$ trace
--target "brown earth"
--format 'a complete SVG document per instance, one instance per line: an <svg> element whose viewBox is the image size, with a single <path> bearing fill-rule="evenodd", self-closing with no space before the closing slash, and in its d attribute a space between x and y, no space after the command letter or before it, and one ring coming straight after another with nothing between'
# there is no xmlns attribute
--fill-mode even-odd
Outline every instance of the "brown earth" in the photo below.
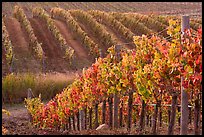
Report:
<svg viewBox="0 0 204 137"><path fill-rule="evenodd" d="M66 40L67 44L73 48L78 56L82 59L83 58L89 59L88 58L88 53L77 40L74 39L73 36L69 30L64 22L57 20L53 20L55 21L55 25L57 26L61 33L64 37Z"/></svg>
<svg viewBox="0 0 204 137"><path fill-rule="evenodd" d="M25 40L25 35L22 30L21 27L20 23L14 18L12 18L8 17L10 18L5 18L5 22L6 28L8 32L10 37L9 37L11 41L14 48L14 52L16 52L16 56L20 56L20 57L24 56L28 56L30 52L29 51L29 47L28 49L29 42Z"/></svg>
<svg viewBox="0 0 204 137"><path fill-rule="evenodd" d="M42 20L38 18L29 18L30 23L33 28L37 28L39 29L34 29L34 32L39 42L42 43L42 47L46 57L46 70L50 71L65 72L66 68L70 67L69 66L68 61L67 62L64 58L63 60L63 53L59 45L52 34L51 33L48 29L46 23Z"/></svg>
<svg viewBox="0 0 204 137"><path fill-rule="evenodd" d="M83 45L75 38L74 37L72 33L68 28L65 22L57 19L54 19L55 24L59 30L62 35L65 39L68 45L74 49L76 54L75 60L74 63L76 65L80 68L87 66L88 66L93 63L93 61L94 61L92 57L88 55L88 51L89 50L85 49L85 45ZM88 63L89 65L87 65Z"/></svg>
<svg viewBox="0 0 204 137"><path fill-rule="evenodd" d="M24 28L20 28L20 23L15 19L11 17L13 10L14 5L20 5L29 19L36 35L39 41L43 43L42 47L44 51L46 56L45 65L46 72L52 71L63 72L70 70L82 69L83 67L87 67L91 65L94 61L93 57L88 55L88 50L83 46L79 40L73 36L71 32L63 21L54 20L56 25L59 29L61 33L65 38L68 44L75 49L76 57L71 67L69 64L63 57L63 52L62 52L58 43L47 28L46 23L41 20L42 19L32 18L32 8L37 6L39 7L43 7L48 14L50 14L50 8L53 7L58 6L65 9L70 9L70 7L78 7L79 9L88 8L82 3L77 3L73 2L68 4L66 3L16 3L3 3L2 12L7 16L5 20L12 42L14 46L14 52L16 56L17 60L14 65L16 70L14 71L17 72L35 71L36 72L41 71L42 67L42 63L34 59L33 55L29 47L28 37L25 32ZM194 13L193 9L198 9L194 12L200 12L201 7L201 3L159 3L139 3L100 3L90 4L89 7L94 9L98 9L106 7L110 11L115 11L119 12L121 11L128 12L132 11L141 13L145 14L165 12L180 12L181 10L190 12ZM90 27L86 23L77 21L81 27L88 35L93 41L99 45L103 53L109 48L100 43L98 37L94 35ZM130 43L122 36L120 36L118 32L104 23L98 22L105 26L106 30L115 37L118 44L125 43ZM129 48L133 48L135 44L126 44L122 45ZM3 68L7 68L5 66L4 60L3 64ZM147 8L150 11L146 11Z"/></svg>
<svg viewBox="0 0 204 137"><path fill-rule="evenodd" d="M69 62L63 58L63 52L57 41L49 30L45 22L42 20L38 18L28 18L30 22L36 36L39 42L42 43L42 47L45 54L45 68L46 72L54 71L59 72L65 72L69 70L74 70L89 66L93 63L94 59L91 55L89 57L87 49L81 45L79 41L73 37L71 32L63 21L55 20L54 20L56 25L66 40L69 46L70 45L75 50L76 56L73 62L73 65L70 66ZM5 24L7 28L10 38L11 41L14 48L14 53L17 60L14 60L15 64L15 68L14 72L28 72L26 71L36 72L41 71L42 67L42 63L38 61L34 58L33 54L29 48L29 39L24 28L22 28L20 23L14 18L10 17L5 17ZM3 68L6 68L5 64L3 59ZM2 55L5 55L4 51ZM4 71L9 71L5 69L4 69Z"/></svg>
<svg viewBox="0 0 204 137"><path fill-rule="evenodd" d="M63 58L63 53L57 41L49 30L45 22L41 19L35 17L33 18L28 18L30 22L36 36L39 42L42 43L42 47L45 54L45 63L44 67L46 72L54 71L59 72L65 72L68 70L74 70L89 66L95 61L91 55L88 55L88 51L77 39L73 35L71 31L67 27L65 22L55 19L54 20L55 24L60 31L62 35L66 40L68 45L72 47L75 50L76 56L71 67L68 62L68 61ZM42 70L42 63L36 60L33 55L29 46L29 39L24 28L22 28L20 23L14 18L10 17L5 17L5 23L7 27L14 49L14 53L17 60L14 60L15 64L14 63L16 69L15 72L27 72L25 71L37 72ZM100 44L98 38L93 33L90 28L82 22L78 22L82 28L88 35L93 41L100 45L102 52L106 52L108 47ZM127 41L124 39L111 28L104 25L108 32L112 34L118 43L124 43ZM5 64L3 64L3 68L5 68Z"/></svg>
<svg viewBox="0 0 204 137"><path fill-rule="evenodd" d="M16 59L14 59L14 70L15 72L30 71L34 72L39 70L38 69L40 68L39 64L35 59L29 48L29 42L27 38L26 40L26 34L22 29L20 23L14 18L10 18L10 17L4 19L7 30L9 34L9 37L12 43L15 56Z"/></svg>

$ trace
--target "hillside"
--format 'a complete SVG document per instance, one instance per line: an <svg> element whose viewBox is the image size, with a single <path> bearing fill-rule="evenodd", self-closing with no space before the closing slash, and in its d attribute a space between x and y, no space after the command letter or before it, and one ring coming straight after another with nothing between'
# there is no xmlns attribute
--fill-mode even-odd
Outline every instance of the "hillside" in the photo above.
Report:
<svg viewBox="0 0 204 137"><path fill-rule="evenodd" d="M113 135L117 134L138 135L146 134L157 135L202 134L202 65L202 3L195 2L101 2L8 2L2 2L2 17L2 134L27 135L45 135L55 134L63 135L80 134L95 135L102 134ZM181 23L181 18L184 14L190 15L190 28L183 32L183 17Z"/></svg>
<svg viewBox="0 0 204 137"><path fill-rule="evenodd" d="M96 57L94 51L100 53L100 56L106 56L106 51L110 46L119 44L128 43L123 45L128 48L134 48L132 41L132 36L137 35L156 33L166 28L168 24L168 19L173 17L180 18L179 14L186 13L191 14L192 25L195 29L202 24L200 16L201 14L201 3L160 3L162 2L150 3L147 2L143 3L127 3L129 2L122 3L118 2L114 3L109 2L97 3L72 2L64 3L51 2L35 3L21 2L23 3L15 2L11 3L7 2L2 2L2 11L4 16L3 20L7 29L9 37L13 47L14 58L12 67L14 72L32 72L36 73L40 71L47 72L55 71L58 72L63 72L81 69L89 66L94 62ZM44 59L44 64L36 58L30 47L31 44L29 38L26 28L18 19L13 16L14 12L14 6L19 5L22 8L25 15L30 23L38 42L42 44L41 46L45 56ZM37 16L33 16L32 10L37 6L42 8L54 23L54 25L58 30L60 34L65 40L67 45L74 50L74 58L71 65L63 56L65 51L61 48L59 48L59 42L50 30L45 20ZM69 12L68 25L66 20L60 17L62 15L55 15L55 17L51 17L51 9L54 7L59 7ZM6 51L4 47L2 47L2 65L3 69L2 73L3 75L9 72L9 67L5 58ZM69 24L70 22L75 25L75 28ZM95 10L102 10L101 14ZM164 31L161 35L167 36ZM178 16L169 16L172 14ZM147 6L150 8L142 8ZM87 16L90 20L86 20ZM104 31L102 35L100 31ZM93 46L94 44L95 48L88 46ZM132 21L132 24L128 23ZM88 40L89 44L86 44Z"/></svg>

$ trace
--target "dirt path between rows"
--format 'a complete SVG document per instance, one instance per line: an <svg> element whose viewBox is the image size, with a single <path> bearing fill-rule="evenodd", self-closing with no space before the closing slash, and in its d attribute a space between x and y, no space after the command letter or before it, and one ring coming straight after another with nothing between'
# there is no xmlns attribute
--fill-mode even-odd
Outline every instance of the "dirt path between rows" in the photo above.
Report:
<svg viewBox="0 0 204 137"><path fill-rule="evenodd" d="M49 72L49 70L61 72L65 72L65 71L68 67L69 66L67 61L64 60L66 59L63 59L64 54L63 53L60 47L60 46L55 39L51 32L49 31L45 22L38 18L29 18L30 23L31 21L31 25L34 29L34 32L39 42L42 43L42 47L44 52L45 52L46 60L46 68Z"/></svg>
<svg viewBox="0 0 204 137"><path fill-rule="evenodd" d="M14 58L14 70L19 72L23 71L27 71L27 70L36 72L40 67L39 63L38 62L34 57L29 48L29 40L26 34L25 30L22 29L21 25L17 20L17 19L10 17L6 17L8 18L4 18L5 23L7 31L8 31L9 35L9 37L11 41L13 47L13 51L15 55L16 61Z"/></svg>
<svg viewBox="0 0 204 137"><path fill-rule="evenodd" d="M14 51L17 53L21 53L20 55L27 55L29 54L29 50L28 45L30 44L26 41L25 36L25 35L22 30L21 27L20 23L14 18L4 18L5 22L6 28L9 34L11 41L14 46L12 47L14 47Z"/></svg>
<svg viewBox="0 0 204 137"><path fill-rule="evenodd" d="M81 58L88 58L88 53L86 51L78 41L73 39L73 37L71 33L68 29L65 23L59 20L55 20L57 19L53 20L55 21L55 25L57 26L61 33L64 37L66 40L67 44L73 48L78 56Z"/></svg>
<svg viewBox="0 0 204 137"><path fill-rule="evenodd" d="M75 57L73 62L72 63L75 69L80 68L86 67L91 65L93 62L94 61L92 56L90 55L88 55L88 51L89 50L85 49L85 45L82 45L78 40L73 37L73 35L66 25L67 24L63 21L57 19L53 19L57 28L58 28L60 32L65 39L68 45L68 46L72 47L75 51Z"/></svg>

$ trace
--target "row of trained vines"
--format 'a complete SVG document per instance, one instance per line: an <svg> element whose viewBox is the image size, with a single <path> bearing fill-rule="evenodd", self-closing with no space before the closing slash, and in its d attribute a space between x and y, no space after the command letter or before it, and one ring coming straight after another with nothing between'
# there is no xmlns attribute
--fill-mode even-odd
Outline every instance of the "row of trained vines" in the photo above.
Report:
<svg viewBox="0 0 204 137"><path fill-rule="evenodd" d="M124 25L131 30L132 30L133 33L137 35L148 34L153 33L153 31L147 27L141 22L140 23L137 19L129 17L128 14L126 17L124 14L116 13L118 12L114 12L112 13L111 13L114 17Z"/></svg>
<svg viewBox="0 0 204 137"><path fill-rule="evenodd" d="M73 17L77 19L77 21L78 21L84 24L85 26L86 24L88 28L93 32L94 36L95 37L96 37L99 43L105 47L102 48L106 48L106 49L110 47L115 44L116 44L116 41L111 34L107 31L106 30L103 26L94 19L92 15L87 12L80 10L71 10L69 11Z"/></svg>
<svg viewBox="0 0 204 137"><path fill-rule="evenodd" d="M83 31L79 24L77 22L68 11L65 10L60 8L52 8L51 10L51 14L52 18L57 18L65 21L67 25L78 38L79 38L80 42L82 42L82 45L85 45L86 47L90 52L89 54L96 56L94 57L99 57L100 53L99 45L94 42L87 34L87 33Z"/></svg>
<svg viewBox="0 0 204 137"><path fill-rule="evenodd" d="M37 7L32 10L33 16L33 17L37 17L43 19L46 23L48 28L59 43L60 47L64 53L64 58L65 58L71 62L74 56L74 49L68 45L65 39L62 35L57 27L56 27L54 22L49 15L49 14L46 13L44 9L40 8Z"/></svg>
<svg viewBox="0 0 204 137"><path fill-rule="evenodd" d="M168 23L168 19L174 18L178 19L178 17L165 16L161 16L153 15L149 16L137 13L138 14L128 13L121 13L113 12L109 13L95 10L86 11L78 10L73 10L67 11L59 8L55 8L51 9L50 14L51 12L51 17L41 8L33 8L33 17L39 17L45 21L49 29L55 37L62 49L66 58L70 60L73 58L74 53L74 49L68 45L66 41L58 29L55 25L53 20L51 18L59 19L65 21L67 25L81 44L85 46L88 50L90 55L92 55L95 57L99 57L104 51L104 46L107 50L110 46L118 44L114 36L112 36L102 24L102 22L111 28L113 28L120 35L129 42L132 41L132 37L134 34L137 35L158 33L158 31L162 31L162 36L167 36L167 32L164 31ZM21 24L26 31L28 35L30 40L29 44L36 57L42 60L44 54L42 48L42 44L38 42L37 38L34 33L30 23L25 14L22 8L18 6L15 6L14 13L13 11L14 16ZM196 30L200 27L201 20L195 20L195 19L190 22L193 29ZM79 22L84 25L93 32L95 39L94 39L81 27Z"/></svg>
<svg viewBox="0 0 204 137"><path fill-rule="evenodd" d="M87 12L94 16L97 20L98 21L102 21L107 25L108 25L112 28L113 28L122 36L126 39L130 41L134 40L133 39L134 34L127 28L121 23L115 19L112 15L105 12L99 11L92 11L94 10Z"/></svg>
<svg viewBox="0 0 204 137"><path fill-rule="evenodd" d="M37 2L39 3L33 2L29 3L25 2L21 3L17 3L19 5L26 8L27 9L32 9L32 7L41 7L47 9L49 9L55 7L60 7L68 10L79 9L87 11L88 10L100 10L108 12L130 12L149 13L147 14L154 12L162 14L177 14L175 15L186 13L197 17L201 17L202 6L202 2L196 3L195 2L189 3L184 3L186 4L180 3L171 3L173 2L165 3L149 2L145 3L137 2L122 2L124 3L118 2L72 2L66 3L68 2L48 2L50 3L44 2ZM3 3L3 12L7 12L10 13L12 6L10 6L10 3ZM11 4L12 5L16 3Z"/></svg>
<svg viewBox="0 0 204 137"><path fill-rule="evenodd" d="M31 48L33 52L37 59L38 58L40 60L44 59L43 58L43 53L44 55L43 51L42 46L41 48L42 43L39 43L36 36L35 37L34 31L31 25L24 12L22 8L18 6L15 6L14 9L14 13L13 13L15 18L18 20L25 29L27 34L29 37L30 43L29 43Z"/></svg>
<svg viewBox="0 0 204 137"><path fill-rule="evenodd" d="M151 15L150 17L156 20L157 20L165 25L168 25L168 21L171 19L175 19L181 21L181 19L177 16L169 16L155 15ZM196 21L196 19L192 19L190 22L190 27L195 31L202 26L202 24L201 20L197 19Z"/></svg>
<svg viewBox="0 0 204 137"><path fill-rule="evenodd" d="M6 60L8 67L10 67L11 70L10 70L12 73L12 64L14 57L13 47L10 39L9 36L8 32L5 25L4 18L2 15L2 43L3 49L7 52L5 53L6 55Z"/></svg>
<svg viewBox="0 0 204 137"><path fill-rule="evenodd" d="M32 116L32 123L41 128L53 128L65 130L67 129L74 130L79 130L97 128L99 124L104 123L108 124L112 128L117 128L125 126L129 132L132 127L133 122L139 126L139 133L142 135L146 125L151 126L151 134L157 134L157 128L158 112L160 124L167 123L168 129L168 134L173 134L176 116L179 117L176 107L181 103L180 92L182 86L188 93L192 93L190 102L194 109L195 132L197 133L199 128L199 120L201 108L200 104L202 91L201 87L202 79L202 28L198 29L195 35L191 35L191 29L185 31L185 35L181 40L181 29L177 21L170 19L167 33L173 40L168 41L162 37L154 35L149 38L145 35L139 36L134 36L135 49L131 50L126 49L122 49L118 46L113 46L108 49L108 55L104 58L98 58L94 64L88 69L84 69L82 75L69 86L51 100L45 105L41 102L40 98L26 99L26 106ZM78 19L88 20L90 17L79 11L71 13L78 16ZM180 85L182 76L184 79L182 85ZM150 117L153 121L148 124ZM93 20L89 20L90 25ZM169 103L171 107L169 111ZM147 124L144 123L146 119ZM154 104L152 107L150 104Z"/></svg>
<svg viewBox="0 0 204 137"><path fill-rule="evenodd" d="M150 16L137 13L133 14L129 14L130 17L133 18L137 19L139 23L140 22L141 22L150 29L154 31L152 32L158 32L163 30L168 26L166 25L165 25L158 21L153 19L153 18L150 17ZM166 37L164 36L166 36L168 35L164 32L163 31L162 36Z"/></svg>

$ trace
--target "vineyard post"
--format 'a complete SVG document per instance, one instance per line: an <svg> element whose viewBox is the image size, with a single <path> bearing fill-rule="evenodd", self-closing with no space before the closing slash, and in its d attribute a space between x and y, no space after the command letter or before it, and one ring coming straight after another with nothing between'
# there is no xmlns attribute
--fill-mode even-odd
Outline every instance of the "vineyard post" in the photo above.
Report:
<svg viewBox="0 0 204 137"><path fill-rule="evenodd" d="M199 129L200 125L200 121L201 123L200 118L200 116L202 103L201 99L202 101L202 93L201 91L198 95L198 96L194 103L195 104L194 111L194 133L195 135L199 135L200 133L200 127ZM199 90L202 91L202 90L203 89Z"/></svg>
<svg viewBox="0 0 204 137"><path fill-rule="evenodd" d="M68 119L66 119L65 128L65 130L69 130L68 123Z"/></svg>
<svg viewBox="0 0 204 137"><path fill-rule="evenodd" d="M114 118L113 117L114 121L113 124L114 128L118 128L118 103L119 105L118 101L119 103L118 99L119 101L118 93L115 93L114 96L114 116L113 114Z"/></svg>
<svg viewBox="0 0 204 137"><path fill-rule="evenodd" d="M144 130L145 122L145 112L146 114L145 110L146 104L144 100L142 98L142 107L140 116L140 120L139 129L141 135L143 128Z"/></svg>
<svg viewBox="0 0 204 137"><path fill-rule="evenodd" d="M68 122L68 126L69 128L67 129L72 130L71 117L69 115Z"/></svg>
<svg viewBox="0 0 204 137"><path fill-rule="evenodd" d="M113 99L112 95L109 97L108 97L109 111L109 127L112 128L113 123L112 125L113 117L113 113L112 115L113 111L112 113L113 105L112 99Z"/></svg>
<svg viewBox="0 0 204 137"><path fill-rule="evenodd" d="M45 72L45 63L44 52L42 55L42 70L44 74Z"/></svg>
<svg viewBox="0 0 204 137"><path fill-rule="evenodd" d="M168 123L170 123L170 120L171 108L172 107L168 106Z"/></svg>
<svg viewBox="0 0 204 137"><path fill-rule="evenodd" d="M94 108L95 112L94 110L95 114L95 129L99 126L99 122L98 117L99 119L98 114L98 105L99 103L97 101Z"/></svg>
<svg viewBox="0 0 204 137"><path fill-rule="evenodd" d="M123 125L123 100L121 100L120 104L121 102L121 105L119 109L119 126L122 127Z"/></svg>
<svg viewBox="0 0 204 137"><path fill-rule="evenodd" d="M153 120L152 123L152 131L151 131L153 135L154 135L158 134L156 133L157 127L157 119L158 113L158 109L161 105L161 100L157 100L159 101L155 101L157 102L154 106Z"/></svg>
<svg viewBox="0 0 204 137"><path fill-rule="evenodd" d="M27 97L28 99L32 99L33 97L32 91L31 88L28 88L27 93ZM29 121L32 122L32 117L30 112L28 110L28 113Z"/></svg>
<svg viewBox="0 0 204 137"><path fill-rule="evenodd" d="M75 123L75 115L73 113L72 120L73 124L72 122L73 125L73 130L76 130Z"/></svg>
<svg viewBox="0 0 204 137"><path fill-rule="evenodd" d="M89 108L89 129L92 129L92 108Z"/></svg>
<svg viewBox="0 0 204 137"><path fill-rule="evenodd" d="M77 113L76 112L77 120L77 128L79 132L80 130L80 120L79 109Z"/></svg>
<svg viewBox="0 0 204 137"><path fill-rule="evenodd" d="M177 100L177 96L176 92L171 93L174 94L172 96L171 111L170 122L168 128L168 135L173 135L174 127L176 116L176 112Z"/></svg>
<svg viewBox="0 0 204 137"><path fill-rule="evenodd" d="M105 118L106 114L106 99L103 100L102 111L102 124L105 124L105 120L106 116Z"/></svg>
<svg viewBox="0 0 204 137"><path fill-rule="evenodd" d="M114 128L118 128L118 124L119 126L118 121L118 115L119 101L120 100L118 94L119 93L114 93L114 115L112 116L114 116L113 120L114 118L113 126ZM120 61L121 57L120 51L121 49L121 45L117 45L115 46L116 58L116 63L118 63Z"/></svg>
<svg viewBox="0 0 204 137"><path fill-rule="evenodd" d="M81 130L84 130L85 128L85 117L84 119L85 115L83 110L82 108L79 112L80 117L79 115L80 118Z"/></svg>
<svg viewBox="0 0 204 137"><path fill-rule="evenodd" d="M87 107L85 107L83 111L84 111L84 127L86 131L87 128Z"/></svg>
<svg viewBox="0 0 204 137"><path fill-rule="evenodd" d="M133 92L131 89L128 94L129 97L128 102L128 110L127 123L127 130L130 131L131 130L132 116L132 112L133 104L132 106L133 100Z"/></svg>
<svg viewBox="0 0 204 137"><path fill-rule="evenodd" d="M103 101L102 108L102 124L105 124L106 118L106 97ZM105 56L101 49L99 49L99 53L101 58L104 58Z"/></svg>
<svg viewBox="0 0 204 137"><path fill-rule="evenodd" d="M183 86L182 86L184 78L183 77L182 75L181 77L181 129L180 134L183 135L187 135L188 125L188 115L189 117L188 112L189 114L188 109L188 94L185 90ZM181 45L182 47L182 42L184 35L185 31L184 33L185 30L190 28L189 17L189 16L184 15L183 17L182 15L181 26L181 33L182 31L181 38Z"/></svg>
<svg viewBox="0 0 204 137"><path fill-rule="evenodd" d="M14 60L13 62L14 58L14 55L12 53L12 56L10 65L9 69L11 74L13 72L13 68Z"/></svg>
<svg viewBox="0 0 204 137"><path fill-rule="evenodd" d="M146 124L148 127L149 123L149 113L147 113L146 118Z"/></svg>
<svg viewBox="0 0 204 137"><path fill-rule="evenodd" d="M162 127L162 105L160 103L159 112L159 126ZM161 101L162 103L162 96L163 90L161 90L160 102Z"/></svg>

